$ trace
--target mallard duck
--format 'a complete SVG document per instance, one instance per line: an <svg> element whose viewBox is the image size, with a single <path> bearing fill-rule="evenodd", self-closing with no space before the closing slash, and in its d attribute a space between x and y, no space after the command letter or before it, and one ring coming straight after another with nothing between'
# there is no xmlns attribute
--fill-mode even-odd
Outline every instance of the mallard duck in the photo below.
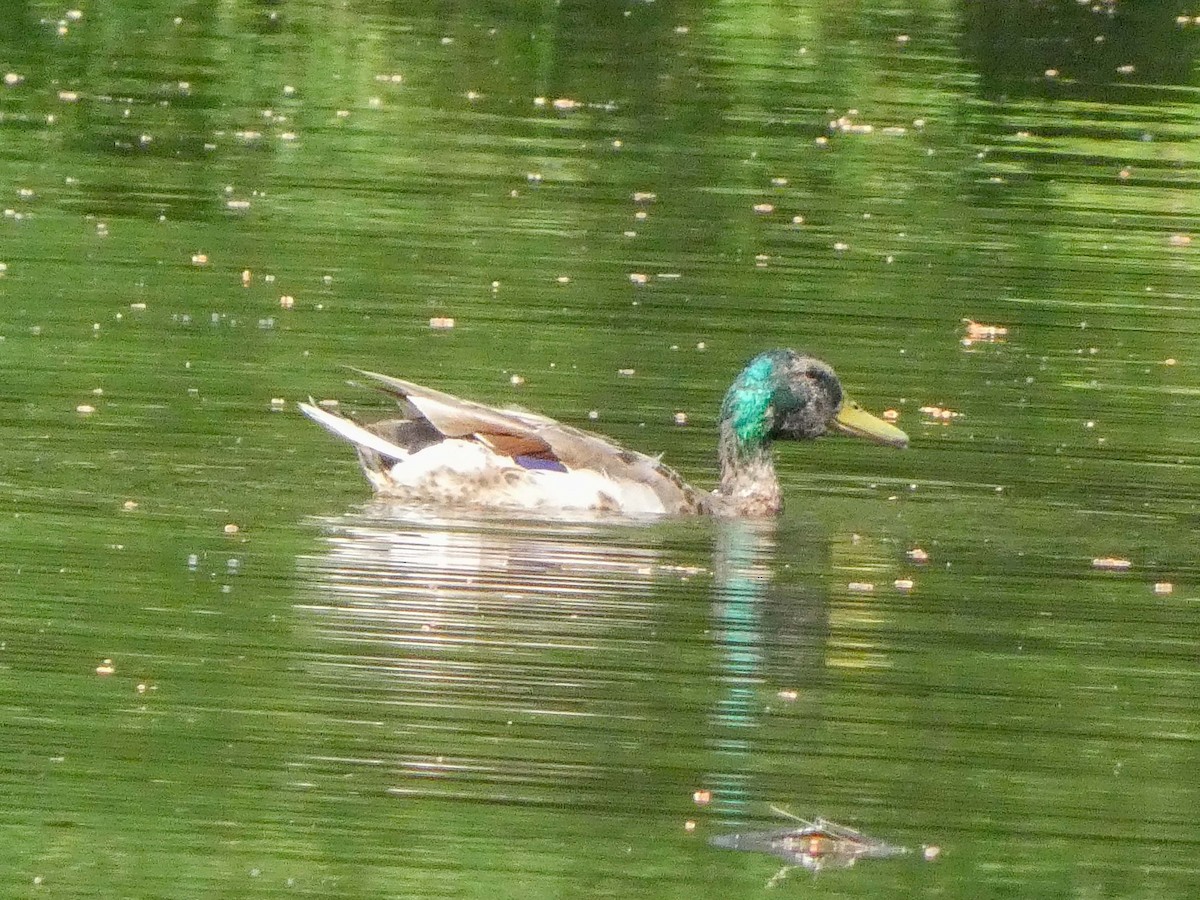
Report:
<svg viewBox="0 0 1200 900"><path fill-rule="evenodd" d="M719 422L720 485L711 493L695 489L657 458L624 448L600 436L524 411L500 410L382 374L354 369L398 400L407 417L362 425L311 403L299 404L303 414L354 445L366 477L381 496L410 503L553 511L615 512L628 515L703 514L750 517L775 515L783 506L770 448L773 440L811 440L832 429L899 448L908 445L906 433L869 413L847 397L830 365L793 350L772 350L756 356L737 377L724 397Z"/></svg>

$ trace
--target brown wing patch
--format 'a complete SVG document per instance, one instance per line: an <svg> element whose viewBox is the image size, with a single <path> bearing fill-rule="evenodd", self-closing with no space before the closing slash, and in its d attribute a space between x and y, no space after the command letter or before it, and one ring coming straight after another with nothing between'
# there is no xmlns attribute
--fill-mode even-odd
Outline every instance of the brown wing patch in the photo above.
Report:
<svg viewBox="0 0 1200 900"><path fill-rule="evenodd" d="M539 459L552 460L557 460L557 456L553 452L547 443L531 435L522 435L499 433L483 433L477 432L475 436L478 440L496 452L509 457L526 456Z"/></svg>

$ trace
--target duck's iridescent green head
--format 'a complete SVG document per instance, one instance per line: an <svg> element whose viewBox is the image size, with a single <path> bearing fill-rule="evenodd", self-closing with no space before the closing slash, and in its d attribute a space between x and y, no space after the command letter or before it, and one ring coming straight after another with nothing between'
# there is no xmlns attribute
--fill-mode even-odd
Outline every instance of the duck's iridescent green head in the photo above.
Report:
<svg viewBox="0 0 1200 900"><path fill-rule="evenodd" d="M723 438L732 442L737 453L759 452L772 441L781 439L804 440L818 437L831 428L897 447L907 446L908 438L903 431L868 413L846 396L833 369L822 361L791 350L773 350L756 356L739 375L726 394L721 411Z"/></svg>

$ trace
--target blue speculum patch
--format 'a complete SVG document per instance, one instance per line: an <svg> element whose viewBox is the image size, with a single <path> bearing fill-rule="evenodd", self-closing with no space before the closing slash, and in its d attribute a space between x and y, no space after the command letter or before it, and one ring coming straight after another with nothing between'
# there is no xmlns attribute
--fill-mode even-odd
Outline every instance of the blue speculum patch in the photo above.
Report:
<svg viewBox="0 0 1200 900"><path fill-rule="evenodd" d="M514 457L514 461L523 468L534 470L538 470L562 472L567 472L568 470L561 462L556 459L548 459L526 455L519 455Z"/></svg>

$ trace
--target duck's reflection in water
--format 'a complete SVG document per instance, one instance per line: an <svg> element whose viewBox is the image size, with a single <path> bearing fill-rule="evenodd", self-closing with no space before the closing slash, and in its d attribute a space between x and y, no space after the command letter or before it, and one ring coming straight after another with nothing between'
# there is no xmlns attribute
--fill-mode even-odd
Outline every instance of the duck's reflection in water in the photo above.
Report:
<svg viewBox="0 0 1200 900"><path fill-rule="evenodd" d="M304 666L314 711L320 717L308 766L397 793L545 802L585 799L594 805L616 805L630 777L644 778L658 760L644 750L678 727L663 719L682 715L695 723L692 671L704 675L708 658L704 627L711 575L704 566L678 562L706 558L685 548L710 546L711 533L686 526L445 519L373 505L358 513L322 521L324 552L300 558L307 595L297 608L308 646ZM676 627L691 622L682 639Z"/></svg>

